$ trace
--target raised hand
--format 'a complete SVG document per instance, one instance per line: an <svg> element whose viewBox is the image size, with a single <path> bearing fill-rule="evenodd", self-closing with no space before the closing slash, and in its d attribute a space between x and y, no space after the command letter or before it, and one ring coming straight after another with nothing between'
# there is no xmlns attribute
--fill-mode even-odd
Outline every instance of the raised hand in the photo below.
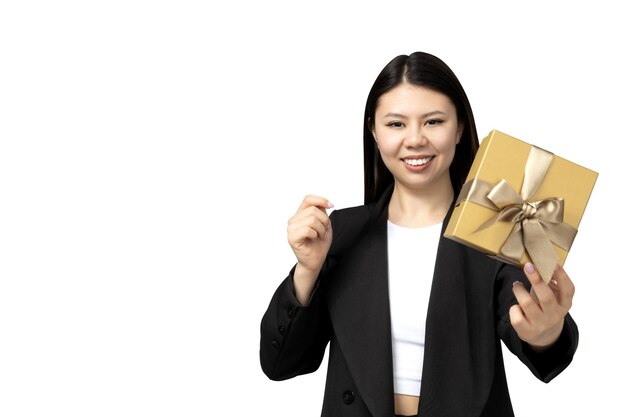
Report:
<svg viewBox="0 0 626 417"><path fill-rule="evenodd" d="M297 259L297 263L294 275L294 285L296 292L296 296L302 304L307 304L309 300L332 241L332 230L331 223L326 210L334 207L326 198L307 194L294 216L288 220L288 241Z"/></svg>
<svg viewBox="0 0 626 417"><path fill-rule="evenodd" d="M559 265L553 275L552 279L547 286L534 266L529 263L524 266L524 271L532 286L530 294L523 285L517 282L513 284L513 292L519 304L512 306L509 311L510 321L520 338L526 342L537 351L545 350L553 344L559 337L563 328L564 318L571 307L575 289L574 285L564 270Z"/></svg>

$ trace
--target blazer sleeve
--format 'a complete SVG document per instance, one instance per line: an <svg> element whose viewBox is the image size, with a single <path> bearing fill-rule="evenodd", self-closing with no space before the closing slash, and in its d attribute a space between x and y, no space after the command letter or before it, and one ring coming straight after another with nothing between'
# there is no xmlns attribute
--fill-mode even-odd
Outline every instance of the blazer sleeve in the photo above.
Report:
<svg viewBox="0 0 626 417"><path fill-rule="evenodd" d="M496 297L498 321L497 328L498 334L509 350L521 360L537 378L546 383L561 373L571 362L577 348L579 335L577 326L570 314L566 314L563 330L558 340L548 349L540 353L533 351L528 344L520 339L510 322L509 313L510 307L517 303L512 291L513 282L520 280L529 292L531 285L522 270L515 266L503 264L496 277Z"/></svg>
<svg viewBox="0 0 626 417"><path fill-rule="evenodd" d="M308 305L304 306L300 304L295 295L293 280L294 267L286 278L277 288L261 321L260 354L260 361L263 372L272 380L285 380L299 375L313 372L318 369L324 356L326 346L330 338L330 322L327 310L322 299L320 284L321 274L315 291Z"/></svg>

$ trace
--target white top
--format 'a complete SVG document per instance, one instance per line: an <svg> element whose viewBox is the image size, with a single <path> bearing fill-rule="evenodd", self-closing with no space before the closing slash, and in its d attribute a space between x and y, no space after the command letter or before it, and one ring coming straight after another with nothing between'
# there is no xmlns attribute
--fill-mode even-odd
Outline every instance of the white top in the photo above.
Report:
<svg viewBox="0 0 626 417"><path fill-rule="evenodd" d="M423 364L426 317L441 227L441 223L421 228L409 228L396 225L388 221L388 244L389 290L393 361L394 393L416 396L420 394Z"/></svg>

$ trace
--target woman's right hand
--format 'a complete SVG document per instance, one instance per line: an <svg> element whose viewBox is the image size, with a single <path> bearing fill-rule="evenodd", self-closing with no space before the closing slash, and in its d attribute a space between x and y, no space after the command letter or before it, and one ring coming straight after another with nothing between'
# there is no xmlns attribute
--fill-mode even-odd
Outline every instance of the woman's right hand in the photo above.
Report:
<svg viewBox="0 0 626 417"><path fill-rule="evenodd" d="M303 304L308 304L311 295L332 241L332 229L330 220L326 210L334 207L326 198L307 194L294 216L289 219L288 226L288 241L297 259L297 263L294 275L294 284L298 300Z"/></svg>

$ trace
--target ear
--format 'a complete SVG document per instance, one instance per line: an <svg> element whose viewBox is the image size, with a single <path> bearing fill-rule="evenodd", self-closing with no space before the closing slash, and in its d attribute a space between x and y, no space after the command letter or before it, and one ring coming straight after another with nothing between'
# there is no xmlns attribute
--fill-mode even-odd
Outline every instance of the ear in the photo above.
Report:
<svg viewBox="0 0 626 417"><path fill-rule="evenodd" d="M377 141L375 129L373 125L372 121L369 117L368 120L368 126L373 137L375 141Z"/></svg>
<svg viewBox="0 0 626 417"><path fill-rule="evenodd" d="M464 128L463 124L459 124L457 131L456 140L455 144L458 145L462 136L464 129Z"/></svg>

